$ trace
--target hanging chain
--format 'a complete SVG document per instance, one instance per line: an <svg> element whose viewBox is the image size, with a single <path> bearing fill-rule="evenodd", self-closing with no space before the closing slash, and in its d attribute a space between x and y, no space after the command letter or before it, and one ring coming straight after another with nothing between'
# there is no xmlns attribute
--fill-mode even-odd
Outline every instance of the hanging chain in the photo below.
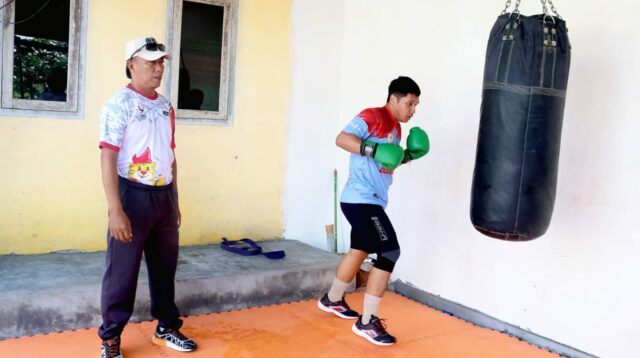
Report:
<svg viewBox="0 0 640 358"><path fill-rule="evenodd" d="M543 8L543 11L544 15L548 16L552 16L549 13L547 6L547 2L548 2L551 8L551 11L555 14L557 18L562 19L562 18L559 14L555 8L554 4L553 4L552 0L540 0L542 4Z"/></svg>
<svg viewBox="0 0 640 358"><path fill-rule="evenodd" d="M507 13L508 8L511 6L511 0L507 0L506 5L504 9L501 14L503 14ZM522 0L516 0L516 3L515 8L513 12L515 13L519 13L519 9L518 9L520 5L521 1Z"/></svg>
<svg viewBox="0 0 640 358"><path fill-rule="evenodd" d="M562 17L557 11L552 1L553 0L540 0L543 7L543 14L545 15L549 15L549 12L547 6L547 2L548 2L552 12L556 15L557 18L562 19ZM506 14L510 6L511 6L512 0L507 0L506 3L505 7L501 13L501 15ZM519 8L521 1L522 0L516 0L516 4L513 13L519 13Z"/></svg>
<svg viewBox="0 0 640 358"><path fill-rule="evenodd" d="M553 13L560 19L562 19L562 18L556 10L554 5L552 1L553 0L547 0L550 6Z"/></svg>
<svg viewBox="0 0 640 358"><path fill-rule="evenodd" d="M545 16L548 15L548 9L546 5L546 1L548 0L540 0L543 8L543 13Z"/></svg>
<svg viewBox="0 0 640 358"><path fill-rule="evenodd" d="M505 14L510 6L511 4L511 0L507 0L505 7L501 13L501 15Z"/></svg>

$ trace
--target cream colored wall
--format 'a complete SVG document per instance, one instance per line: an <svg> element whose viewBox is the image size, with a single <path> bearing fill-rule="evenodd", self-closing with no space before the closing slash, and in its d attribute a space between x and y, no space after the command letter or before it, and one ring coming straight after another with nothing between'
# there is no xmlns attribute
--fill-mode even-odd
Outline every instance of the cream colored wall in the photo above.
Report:
<svg viewBox="0 0 640 358"><path fill-rule="evenodd" d="M166 32L166 4L153 0L91 0L88 7L85 108L84 119L68 119L9 117L0 117L0 142L2 174L0 178L0 254L15 253L21 254L40 253L62 250L100 250L105 248L106 206L101 182L98 143L98 114L103 103L117 90L128 83L124 73L124 44L130 37L148 35L164 40ZM232 126L177 125L176 136L180 197L183 220L181 231L181 245L218 242L221 237L237 238L248 236L257 239L279 238L283 235L281 199L284 182L283 170L285 130L290 90L289 25L290 0L242 0L239 8L234 117Z"/></svg>

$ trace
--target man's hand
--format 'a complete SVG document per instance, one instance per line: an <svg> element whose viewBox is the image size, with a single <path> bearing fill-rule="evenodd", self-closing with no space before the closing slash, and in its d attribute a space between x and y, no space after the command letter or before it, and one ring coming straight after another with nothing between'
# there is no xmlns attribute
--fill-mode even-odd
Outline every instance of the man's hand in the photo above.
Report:
<svg viewBox="0 0 640 358"><path fill-rule="evenodd" d="M109 210L109 222L108 226L111 236L115 239L124 243L128 243L132 241L132 234L131 225L129 220L125 212L121 209L117 210Z"/></svg>

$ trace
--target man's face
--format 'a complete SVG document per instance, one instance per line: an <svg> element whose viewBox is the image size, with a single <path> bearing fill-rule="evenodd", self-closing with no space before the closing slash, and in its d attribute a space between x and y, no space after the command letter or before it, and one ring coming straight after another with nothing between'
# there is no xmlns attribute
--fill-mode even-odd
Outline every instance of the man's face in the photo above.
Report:
<svg viewBox="0 0 640 358"><path fill-rule="evenodd" d="M129 67L133 81L140 86L146 89L155 89L160 86L164 70L164 58L161 58L154 61L148 61L139 57L134 57L130 62Z"/></svg>
<svg viewBox="0 0 640 358"><path fill-rule="evenodd" d="M399 98L394 95L392 95L389 102L390 108L397 121L403 123L407 123L415 113L416 107L419 103L419 97L410 93L405 96L400 98Z"/></svg>

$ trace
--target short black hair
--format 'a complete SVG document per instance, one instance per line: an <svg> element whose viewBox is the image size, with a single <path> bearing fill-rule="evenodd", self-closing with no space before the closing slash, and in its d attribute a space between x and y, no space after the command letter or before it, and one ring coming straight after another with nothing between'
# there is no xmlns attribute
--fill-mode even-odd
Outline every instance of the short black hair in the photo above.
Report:
<svg viewBox="0 0 640 358"><path fill-rule="evenodd" d="M399 76L399 77L391 81L388 89L388 93L387 102L389 102L391 95L395 95L397 98L401 98L409 94L413 94L416 96L420 96L421 92L419 87L417 83L409 77L403 76Z"/></svg>

